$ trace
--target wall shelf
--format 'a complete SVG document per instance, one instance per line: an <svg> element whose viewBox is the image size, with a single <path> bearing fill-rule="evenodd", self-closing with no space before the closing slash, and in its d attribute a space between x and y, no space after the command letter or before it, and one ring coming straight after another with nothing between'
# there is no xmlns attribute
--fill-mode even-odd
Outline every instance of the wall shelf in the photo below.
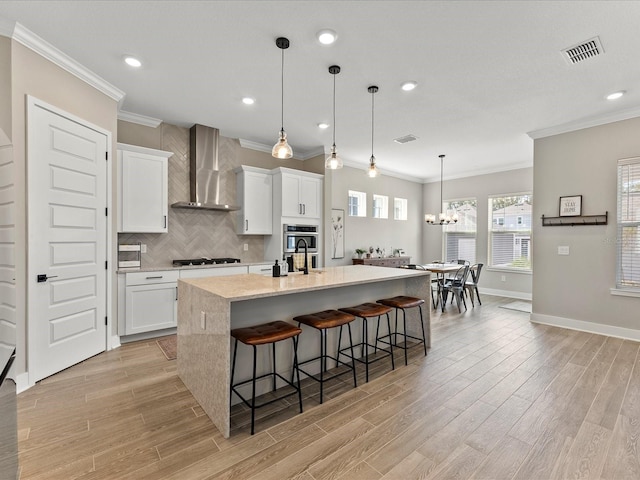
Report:
<svg viewBox="0 0 640 480"><path fill-rule="evenodd" d="M566 217L546 217L542 214L542 226L570 226L593 225L608 225L608 211L604 214L596 215L586 215Z"/></svg>

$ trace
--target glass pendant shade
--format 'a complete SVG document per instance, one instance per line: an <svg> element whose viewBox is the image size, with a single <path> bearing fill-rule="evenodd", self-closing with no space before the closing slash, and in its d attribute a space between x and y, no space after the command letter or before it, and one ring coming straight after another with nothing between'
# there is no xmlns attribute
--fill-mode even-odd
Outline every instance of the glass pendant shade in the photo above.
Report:
<svg viewBox="0 0 640 480"><path fill-rule="evenodd" d="M272 156L279 159L287 159L292 158L293 152L291 146L288 144L285 132L283 128L280 132L279 139L272 149Z"/></svg>
<svg viewBox="0 0 640 480"><path fill-rule="evenodd" d="M330 155L326 158L325 165L325 169L329 169L334 170L338 169L343 168L343 160L337 155L335 143L331 149Z"/></svg>
<svg viewBox="0 0 640 480"><path fill-rule="evenodd" d="M371 102L372 108L371 119L371 151L370 164L367 173L370 178L374 178L380 175L376 166L376 160L374 154L374 95L378 90L378 86L369 86L367 90L371 95Z"/></svg>
<svg viewBox="0 0 640 480"><path fill-rule="evenodd" d="M374 178L378 176L378 170L375 163L375 157L372 155L370 159L370 165L368 169L367 173L370 178Z"/></svg>

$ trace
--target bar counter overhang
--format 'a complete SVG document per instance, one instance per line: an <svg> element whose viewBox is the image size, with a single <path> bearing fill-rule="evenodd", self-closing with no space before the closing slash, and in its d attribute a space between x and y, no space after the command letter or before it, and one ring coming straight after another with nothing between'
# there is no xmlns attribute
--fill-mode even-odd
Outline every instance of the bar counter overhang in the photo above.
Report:
<svg viewBox="0 0 640 480"><path fill-rule="evenodd" d="M430 301L430 273L426 271L355 265L312 270L307 276L297 273L275 278L252 274L182 280L178 281L178 375L225 438L230 436L230 399L231 329L278 320L290 321L294 316L329 309L336 309L398 295L408 295L424 299L427 306ZM300 339L298 354L301 359L317 355L319 350L317 337L303 330ZM277 362L279 371L291 372L292 352L289 346L278 347ZM236 379L249 378L251 370L249 355L242 355L239 349ZM407 332L415 334L421 333L418 313L409 311L407 315ZM428 347L430 345L430 308L424 308L424 321ZM270 364L270 349L259 349L259 362ZM354 332L361 332L358 320ZM337 338L328 340L335 347ZM361 338L357 334L354 343Z"/></svg>

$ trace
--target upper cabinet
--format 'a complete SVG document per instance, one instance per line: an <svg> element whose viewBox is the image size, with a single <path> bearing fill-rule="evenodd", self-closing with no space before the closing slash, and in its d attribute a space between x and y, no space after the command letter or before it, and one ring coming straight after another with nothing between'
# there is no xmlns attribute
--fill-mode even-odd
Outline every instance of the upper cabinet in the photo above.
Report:
<svg viewBox="0 0 640 480"><path fill-rule="evenodd" d="M320 218L322 209L321 206L322 176L317 174L287 169L283 168L276 169L275 178L276 186L274 195L278 195L281 202L281 213L283 217Z"/></svg>
<svg viewBox="0 0 640 480"><path fill-rule="evenodd" d="M238 212L237 223L237 233L244 235L272 235L272 176L268 170L246 166L241 166L235 170L237 181L237 197L242 209Z"/></svg>
<svg viewBox="0 0 640 480"><path fill-rule="evenodd" d="M118 143L118 232L135 233L166 233L168 229L168 159L174 153L142 147Z"/></svg>

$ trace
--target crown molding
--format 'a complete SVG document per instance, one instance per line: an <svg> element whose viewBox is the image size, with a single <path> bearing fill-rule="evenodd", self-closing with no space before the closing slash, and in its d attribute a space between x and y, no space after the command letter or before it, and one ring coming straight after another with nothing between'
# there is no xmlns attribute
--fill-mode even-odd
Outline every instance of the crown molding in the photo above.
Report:
<svg viewBox="0 0 640 480"><path fill-rule="evenodd" d="M529 137L535 140L551 136L603 125L619 121L635 118L640 116L640 108L635 108L619 111L604 115L579 120L555 126L532 131L526 133Z"/></svg>
<svg viewBox="0 0 640 480"><path fill-rule="evenodd" d="M421 184L425 182L423 178L383 169L378 166L378 171L380 176L384 176L396 178L403 180ZM369 164L367 163L357 162L349 160L345 160L343 157L343 164L344 166L360 170L362 170L364 176L367 174Z"/></svg>
<svg viewBox="0 0 640 480"><path fill-rule="evenodd" d="M271 154L272 150L272 146L263 144L245 139L239 138L239 142L241 147L253 150L267 153ZM294 152L293 159L303 161L311 157L305 156L307 155L302 156L295 153Z"/></svg>
<svg viewBox="0 0 640 480"><path fill-rule="evenodd" d="M142 115L122 110L119 110L117 116L118 120L124 121L141 125L149 127L156 128L162 123L163 120L152 117Z"/></svg>
<svg viewBox="0 0 640 480"><path fill-rule="evenodd" d="M445 175L443 179L445 181L491 174L504 172L526 168L530 168L534 166L532 161L526 161L524 162L520 162L507 165L474 170L468 170L462 173L449 175ZM423 183L435 183L440 182L440 176L436 177L427 177L423 179Z"/></svg>
<svg viewBox="0 0 640 480"><path fill-rule="evenodd" d="M18 22L15 22L11 36L12 40L13 39L60 67L114 100L118 102L122 101L125 95L123 91L112 85L37 35L26 28Z"/></svg>

